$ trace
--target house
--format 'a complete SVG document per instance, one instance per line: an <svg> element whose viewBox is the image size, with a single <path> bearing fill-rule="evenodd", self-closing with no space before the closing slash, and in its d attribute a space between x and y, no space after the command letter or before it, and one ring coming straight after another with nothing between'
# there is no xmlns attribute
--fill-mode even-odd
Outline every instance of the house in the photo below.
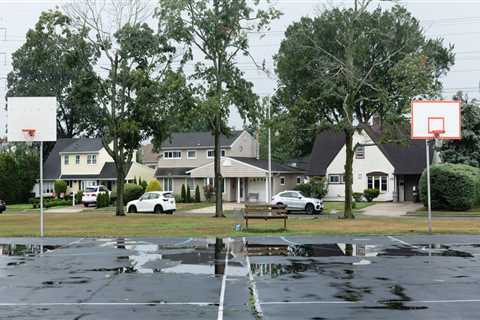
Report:
<svg viewBox="0 0 480 320"><path fill-rule="evenodd" d="M158 158L155 175L161 183L164 190L179 194L183 185L188 186L193 193L198 185L204 199L204 186L214 185L214 139L210 132L191 132L187 133L173 133L170 138L164 141L158 154L149 158ZM221 151L221 171L223 178L223 197L224 201L239 202L256 200L263 202L267 200L268 186L268 161L258 159L258 142L246 131L234 131L228 136L221 135L220 139ZM272 161L272 193L274 194L283 190L291 189L303 181L305 170L278 163ZM152 150L149 145L143 150Z"/></svg>
<svg viewBox="0 0 480 320"><path fill-rule="evenodd" d="M381 143L381 130L377 127L363 126L360 131L356 131L353 138L353 144L356 148L353 163L353 192L362 192L368 188L374 188L380 190L380 194L376 201L390 201L401 202L414 200L414 191L418 189L419 179L426 166L425 140L408 140L406 144L388 143ZM344 169L346 156L345 147L345 137L342 132L331 130L320 133L316 138L312 152L309 168L306 173L311 176L325 177L328 184L328 193L325 199L344 201ZM433 151L431 147L430 154L432 159Z"/></svg>
<svg viewBox="0 0 480 320"><path fill-rule="evenodd" d="M68 192L76 192L79 190L83 190L88 186L102 184L111 190L115 186L117 173L113 160L102 145L101 139L97 138L69 138L65 139L58 139L43 166L44 174L44 194L51 194L54 190L54 181L58 179L66 181L68 188ZM133 161L128 168L126 178L127 182L132 182L136 179L141 179L147 181L154 179L154 169ZM37 183L34 188L35 195L39 197L39 187Z"/></svg>

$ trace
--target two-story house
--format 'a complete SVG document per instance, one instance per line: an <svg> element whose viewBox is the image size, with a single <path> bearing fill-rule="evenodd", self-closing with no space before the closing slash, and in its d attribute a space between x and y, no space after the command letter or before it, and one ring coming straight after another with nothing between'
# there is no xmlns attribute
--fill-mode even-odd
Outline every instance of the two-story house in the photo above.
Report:
<svg viewBox="0 0 480 320"><path fill-rule="evenodd" d="M382 143L381 139L382 133L379 127L364 126L361 130L355 132L352 145L356 146L353 164L353 192L361 193L368 188L374 188L379 190L380 194L376 201L392 201L401 202L414 200L414 194L418 189L418 181L426 166L425 140L410 140L403 144L393 143ZM344 201L344 169L346 157L345 144L345 136L341 131L328 130L317 135L310 159L310 164L307 175L325 177L328 184L328 193L325 199ZM432 160L433 150L430 150Z"/></svg>
<svg viewBox="0 0 480 320"><path fill-rule="evenodd" d="M158 154L153 154L151 144L144 147L144 154L151 164L153 159L157 158L157 167L155 175L161 183L164 190L179 194L183 185L188 186L193 193L198 184L203 197L204 186L214 184L214 139L210 132L190 132L188 133L175 133L163 143ZM268 161L258 159L258 142L246 131L234 131L230 136L221 136L220 140L221 150L221 173L224 178L223 197L224 201L241 202L254 198L260 201L265 201L268 190ZM303 182L304 170L279 163L272 162L272 194L288 189L291 189Z"/></svg>
<svg viewBox="0 0 480 320"><path fill-rule="evenodd" d="M44 193L49 194L53 192L53 185L55 180L60 179L66 181L68 188L68 192L76 192L79 190L83 190L88 186L102 184L111 190L115 186L117 173L113 160L102 145L101 139L97 138L71 138L67 139L58 139L43 166L44 172ZM146 181L151 181L154 177L154 169L148 167L142 164L138 163L134 160L129 167L126 177L128 183L140 178ZM39 196L39 189L38 184L34 187L36 196Z"/></svg>

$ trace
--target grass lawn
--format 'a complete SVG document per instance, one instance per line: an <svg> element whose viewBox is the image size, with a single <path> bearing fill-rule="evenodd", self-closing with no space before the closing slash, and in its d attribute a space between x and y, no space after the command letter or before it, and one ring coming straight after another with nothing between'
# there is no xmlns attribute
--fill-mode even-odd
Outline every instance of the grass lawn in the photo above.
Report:
<svg viewBox="0 0 480 320"><path fill-rule="evenodd" d="M354 220L346 220L326 217L298 218L293 217L288 220L288 232L279 231L282 225L282 221L252 221L250 232L235 232L232 227L236 224L244 224L242 219L230 215L225 218L187 216L140 214L117 217L113 216L111 212L97 210L80 213L70 214L55 213L46 214L46 236L110 237L130 237L139 236L172 237L200 237L207 236L214 237L260 235L324 235L343 234L347 235L390 234L400 234L423 233L427 230L425 218L381 218L359 217ZM0 236L4 237L13 236L39 236L39 212L17 214L13 213L0 214ZM480 230L480 219L466 219L457 218L436 220L432 221L434 233L469 234L477 234Z"/></svg>

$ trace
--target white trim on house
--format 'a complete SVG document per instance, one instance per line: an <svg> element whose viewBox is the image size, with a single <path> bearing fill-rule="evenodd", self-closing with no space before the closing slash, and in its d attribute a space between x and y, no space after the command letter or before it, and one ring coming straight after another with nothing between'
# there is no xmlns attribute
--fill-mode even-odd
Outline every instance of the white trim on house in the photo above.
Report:
<svg viewBox="0 0 480 320"><path fill-rule="evenodd" d="M264 173L266 173L269 171L249 164L236 159L235 159L228 157L221 157L221 161L224 160L228 159L229 160L246 166L260 171ZM210 162L193 169L186 172L188 174L192 174L194 171L199 170L205 168L209 166L213 166L214 164L214 162Z"/></svg>
<svg viewBox="0 0 480 320"><path fill-rule="evenodd" d="M167 151L163 151L163 159L166 160L181 160L182 158L182 151L180 150L171 150ZM173 156L171 157L166 157L166 153L167 155L169 153ZM174 156L174 153L178 153L179 155L178 157Z"/></svg>

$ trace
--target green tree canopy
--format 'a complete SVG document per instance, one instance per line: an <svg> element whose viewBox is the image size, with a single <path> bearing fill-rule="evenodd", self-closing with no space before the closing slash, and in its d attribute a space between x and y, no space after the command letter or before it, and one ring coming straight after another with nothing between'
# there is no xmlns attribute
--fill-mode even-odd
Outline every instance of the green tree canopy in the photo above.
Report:
<svg viewBox="0 0 480 320"><path fill-rule="evenodd" d="M13 69L7 76L8 90L7 96L55 96L58 102L57 121L57 127L58 137L73 137L81 133L85 127L85 119L89 117L94 107L93 95L94 83L90 82L94 75L92 65L97 58L92 46L85 39L87 30L83 28L76 30L72 27L72 20L61 12L53 11L42 12L34 28L29 30L26 35L26 41L19 49L12 54L12 65Z"/></svg>
<svg viewBox="0 0 480 320"><path fill-rule="evenodd" d="M305 17L288 27L279 51L275 58L279 85L274 101L278 112L282 112L297 120L298 127L310 129L328 126L342 130L345 134L346 157L345 170L345 217L352 218L352 167L354 151L353 136L358 124L368 124L374 115L378 115L386 122L393 124L402 124L401 118L408 110L412 99L416 97L425 97L437 95L441 87L439 77L448 71L454 60L452 48L444 48L441 39L427 39L423 33L418 21L404 8L397 5L387 10L379 8L368 10L369 0L359 2L355 1L355 8L339 8L323 11L319 16L312 18ZM311 130L312 138L308 140L311 144L316 130ZM294 129L291 134L298 134Z"/></svg>

